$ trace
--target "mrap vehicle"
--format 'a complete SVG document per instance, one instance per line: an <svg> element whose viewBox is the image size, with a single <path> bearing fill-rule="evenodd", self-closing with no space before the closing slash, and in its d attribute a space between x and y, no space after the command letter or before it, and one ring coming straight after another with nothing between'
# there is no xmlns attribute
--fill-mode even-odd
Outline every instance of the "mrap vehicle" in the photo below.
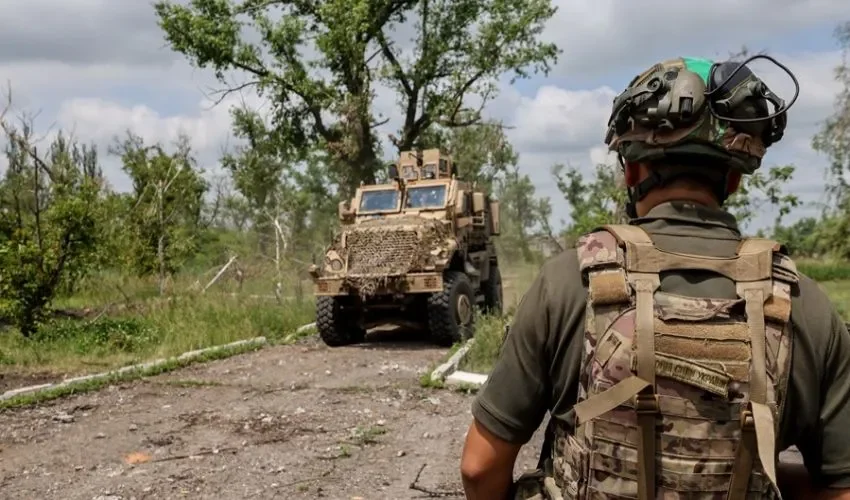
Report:
<svg viewBox="0 0 850 500"><path fill-rule="evenodd" d="M473 336L476 308L497 314L502 313L502 281L493 237L499 235L499 203L472 183L457 178L452 158L435 148L422 151L405 151L389 169L390 182L360 186L351 200L339 204L340 229L325 254L323 264L311 266L317 310L316 325L322 339L328 346L339 346L363 341L368 329L381 324L411 325L427 328L430 339L437 345L448 346Z"/></svg>

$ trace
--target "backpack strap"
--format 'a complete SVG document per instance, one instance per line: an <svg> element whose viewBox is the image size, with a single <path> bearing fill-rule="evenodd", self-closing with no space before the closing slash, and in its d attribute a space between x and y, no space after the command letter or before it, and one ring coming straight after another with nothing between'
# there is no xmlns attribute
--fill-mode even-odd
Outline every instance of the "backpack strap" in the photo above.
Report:
<svg viewBox="0 0 850 500"><path fill-rule="evenodd" d="M638 479L639 499L655 499L656 455L655 422L660 409L655 390L655 352L653 296L660 285L659 271L629 265L633 258L634 249L651 252L656 249L649 235L638 226L626 225L605 225L602 229L616 238L618 251L615 255L620 255L619 246L626 246L624 267L621 263L616 272L622 273L623 285L627 281L635 292L636 323L635 336L636 375L623 380L608 390L574 406L579 421L591 420L615 408L631 398L635 398L634 404L640 429ZM607 252L609 259L613 252Z"/></svg>

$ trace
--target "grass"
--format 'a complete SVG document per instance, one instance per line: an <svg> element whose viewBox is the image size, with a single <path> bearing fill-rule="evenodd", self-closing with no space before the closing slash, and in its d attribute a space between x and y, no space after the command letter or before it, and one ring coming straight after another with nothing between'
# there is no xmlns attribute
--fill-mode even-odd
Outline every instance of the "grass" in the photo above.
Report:
<svg viewBox="0 0 850 500"><path fill-rule="evenodd" d="M475 341L459 365L460 370L478 373L489 373L498 357L502 343L506 324L510 319L506 316L483 315L478 317L476 325Z"/></svg>
<svg viewBox="0 0 850 500"><path fill-rule="evenodd" d="M178 293L166 298L159 298L156 282L149 280L133 280L106 273L82 284L72 296L62 297L54 303L57 309L71 309L88 314L86 319L54 319L43 325L34 336L25 338L12 329L0 333L0 373L29 374L85 374L177 355L185 352L264 335L272 343L282 340L299 326L314 321L315 312L312 297L299 298L291 284L283 289L289 292L280 304L272 294L273 286L254 286L252 292L265 288L267 297L258 298L244 289L239 295L227 289L227 285L209 289L207 293L189 292L186 283L200 281L204 285L211 277L200 279L190 275L173 287Z"/></svg>

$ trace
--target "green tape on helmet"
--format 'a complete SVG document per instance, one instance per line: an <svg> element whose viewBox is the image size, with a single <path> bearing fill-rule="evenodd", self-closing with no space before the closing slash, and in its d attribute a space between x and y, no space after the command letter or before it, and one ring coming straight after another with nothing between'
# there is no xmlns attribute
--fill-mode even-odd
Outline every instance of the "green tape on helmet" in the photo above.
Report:
<svg viewBox="0 0 850 500"><path fill-rule="evenodd" d="M702 58L698 58L682 57L686 69L700 76L703 80L707 85L712 65L714 65L714 61Z"/></svg>

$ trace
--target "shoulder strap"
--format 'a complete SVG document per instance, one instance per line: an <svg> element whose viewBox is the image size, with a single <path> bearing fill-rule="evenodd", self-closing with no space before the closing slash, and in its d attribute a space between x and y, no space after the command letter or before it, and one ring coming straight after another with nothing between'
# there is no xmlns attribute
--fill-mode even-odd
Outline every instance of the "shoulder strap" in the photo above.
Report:
<svg viewBox="0 0 850 500"><path fill-rule="evenodd" d="M581 236L578 241L577 248L580 269L582 273L586 273L591 270L610 267L622 267L624 263L624 256L623 251L613 233L603 229L598 229Z"/></svg>
<svg viewBox="0 0 850 500"><path fill-rule="evenodd" d="M656 417L660 410L655 393L655 362L653 296L660 284L659 275L651 270L638 269L639 272L629 272L624 250L642 249L653 250L654 246L650 236L640 227L629 225L606 225L591 234L591 238L584 242L583 248L589 253L594 250L593 239L606 249L604 255L613 271L592 269L588 273L590 277L591 304L599 303L594 298L594 283L600 289L604 278L607 289L615 289L610 284L617 283L616 290L629 291L628 282L634 291L636 315L635 337L636 374L621 381L610 389L573 406L579 423L591 420L633 398L639 427L639 457L638 478L639 499L654 499L656 479ZM601 259L587 257L589 264L582 269L599 265Z"/></svg>
<svg viewBox="0 0 850 500"><path fill-rule="evenodd" d="M770 256L771 273L768 277L748 282L737 282L738 295L746 300L746 313L752 349L750 392L750 400L741 415L742 434L727 496L729 500L745 499L747 495L747 482L757 456L770 482L777 489L775 457L775 420L769 404L776 402L768 400L767 385L771 383L767 375L766 346L766 321L771 319L784 325L790 315L790 281L797 281L796 269L783 246L773 240L761 238L744 238L738 248L738 255L743 258L754 258L765 253Z"/></svg>
<svg viewBox="0 0 850 500"><path fill-rule="evenodd" d="M738 254L750 254L761 253L767 251L783 253L787 253L787 252L784 246L773 240L764 238L748 237L750 238L743 238L738 247Z"/></svg>
<svg viewBox="0 0 850 500"><path fill-rule="evenodd" d="M618 243L623 244L627 242L642 246L649 246L653 244L652 240L648 233L638 226L623 224L612 224L602 226L602 229L610 232L617 237Z"/></svg>

